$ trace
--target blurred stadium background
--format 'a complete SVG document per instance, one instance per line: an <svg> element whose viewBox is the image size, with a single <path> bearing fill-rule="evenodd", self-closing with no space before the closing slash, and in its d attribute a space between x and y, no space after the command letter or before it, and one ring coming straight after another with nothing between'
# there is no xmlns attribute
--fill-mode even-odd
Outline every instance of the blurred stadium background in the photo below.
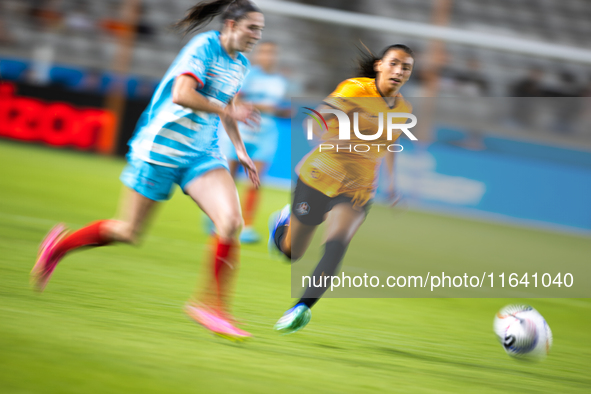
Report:
<svg viewBox="0 0 591 394"><path fill-rule="evenodd" d="M287 2L260 0L260 6L268 13L265 37L279 44L280 70L290 79L289 97L323 97L341 81L353 75L355 56L363 41L376 53L392 42L406 43L417 51L417 65L412 78L402 91L408 97L435 97L444 118L431 114L432 122L423 127L421 141L432 143L431 150L454 147L453 155L465 156L467 151L488 151L501 161L507 156L519 162L541 160L546 164L571 165L583 170L574 183L578 189L588 181L591 158L591 34L591 4L581 0L509 1L494 2L438 0L404 1L369 0L365 1L311 1ZM104 1L44 0L18 1L4 0L2 4L0 31L0 75L5 83L0 93L5 99L0 134L12 139L43 140L48 144L123 155L137 119L163 73L187 39L177 36L170 27L194 2L187 0L166 1L152 0ZM468 203L441 198L433 190L405 190L408 197L424 205L463 208L591 230L591 212L585 202L589 195L589 188L569 190L567 185L539 206L539 213L520 214L521 208L481 204L478 199ZM284 185L289 178L289 121L277 119L282 129L280 148L268 173L270 181ZM483 188L513 193L507 204L531 201L531 196L520 195L516 187L523 184L519 178L494 185L487 179L499 170L483 168ZM546 206L572 206L564 196L580 196L570 211L578 220L547 219ZM40 110L55 102L68 102L75 106L50 107L56 121L36 122ZM503 115L492 109L500 106L486 97L541 97L545 99L506 101ZM521 177L529 180L537 191L544 191L544 172L526 172ZM422 157L422 166L444 168L437 154L431 159ZM58 128L46 133L44 123ZM45 100L43 106L27 97ZM478 164L470 159L462 167ZM560 167L565 173L574 174L569 168ZM81 113L81 107L95 109ZM16 95L22 99L7 101ZM483 191L483 200L491 196Z"/></svg>
<svg viewBox="0 0 591 394"><path fill-rule="evenodd" d="M52 224L62 220L75 227L114 213L127 140L161 76L188 38L178 37L169 28L195 1L177 0L78 1L72 0L0 0L0 163L4 173L0 180L0 284L1 392L289 392L304 389L325 392L475 392L495 392L518 388L536 392L590 392L588 368L591 358L589 299L527 299L546 317L555 333L555 351L544 364L517 364L509 360L491 335L492 315L509 300L325 300L315 307L315 319L300 336L274 337L270 327L289 303L289 270L266 257L264 245L245 246L236 304L237 315L245 317L257 339L246 346L223 345L183 321L180 309L194 282L195 265L207 244L195 207L179 193L163 209L141 251L119 246L70 257L42 298L31 295L26 283L39 240ZM411 261L420 248L422 258L451 260L477 258L556 262L573 260L590 262L591 190L591 2L584 0L360 0L277 1L260 0L267 26L262 38L279 44L280 69L291 81L288 97L323 97L345 78L351 77L360 40L376 52L394 42L405 43L417 51L417 68L402 94L415 98L418 106L432 107L433 120L423 132L421 145L409 145L398 166L399 186L412 210L393 218L399 261ZM266 216L289 200L284 187L290 180L292 139L289 120L277 119L281 129L280 148L272 165L257 226L264 234ZM382 18L364 28L355 22L371 16ZM389 213L378 206L376 215ZM472 36L480 43L467 45Z"/></svg>

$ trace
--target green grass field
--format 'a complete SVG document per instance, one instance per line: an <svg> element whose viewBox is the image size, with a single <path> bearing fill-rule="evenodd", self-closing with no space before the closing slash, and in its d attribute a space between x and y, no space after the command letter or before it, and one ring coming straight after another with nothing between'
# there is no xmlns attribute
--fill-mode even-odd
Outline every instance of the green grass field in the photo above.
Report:
<svg viewBox="0 0 591 394"><path fill-rule="evenodd" d="M182 308L196 286L207 246L199 209L178 190L172 200L162 205L141 247L121 246L104 247L70 255L60 265L43 295L30 290L27 277L34 263L39 242L51 226L61 220L75 229L91 221L114 216L121 188L118 177L125 161L0 141L0 379L0 393L226 393L307 392L330 393L397 392L543 392L554 393L591 392L591 301L587 299L324 299L314 309L313 319L305 330L290 336L279 336L271 328L290 303L290 266L268 257L265 244L243 247L234 311L255 338L238 344L214 337L185 317ZM503 241L504 234L511 233L511 253L527 256L526 248L537 242L546 245L551 240L575 256L589 257L589 238L554 234L410 211L393 219L392 229L409 237L392 241L402 260L412 259L416 249L401 244L419 233L432 257L445 245L421 229L442 227L457 235L486 232L486 236ZM541 363L522 362L508 358L492 333L492 317L503 305L516 301L530 303L544 315L554 332L554 346L549 357ZM258 228L266 234L266 216L289 200L285 191L265 189ZM495 250L486 250L486 259L495 260ZM453 251L443 250L447 259ZM478 256L473 247L468 253Z"/></svg>

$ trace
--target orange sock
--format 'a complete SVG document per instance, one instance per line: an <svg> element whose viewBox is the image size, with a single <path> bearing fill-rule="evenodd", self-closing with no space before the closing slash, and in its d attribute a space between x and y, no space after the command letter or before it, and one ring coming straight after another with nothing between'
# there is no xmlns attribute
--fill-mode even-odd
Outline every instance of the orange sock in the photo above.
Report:
<svg viewBox="0 0 591 394"><path fill-rule="evenodd" d="M244 206L243 215L244 223L245 227L252 226L254 219L259 200L259 190L255 188L249 188L247 192Z"/></svg>

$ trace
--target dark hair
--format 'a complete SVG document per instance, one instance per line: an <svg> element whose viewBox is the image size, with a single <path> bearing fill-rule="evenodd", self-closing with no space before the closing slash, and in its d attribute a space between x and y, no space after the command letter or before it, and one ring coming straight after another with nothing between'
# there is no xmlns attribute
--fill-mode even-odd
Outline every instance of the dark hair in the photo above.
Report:
<svg viewBox="0 0 591 394"><path fill-rule="evenodd" d="M357 62L357 69L356 76L361 77L372 78L376 78L377 74L374 68L376 61L383 59L386 54L391 50L399 49L403 51L409 55L414 58L414 53L408 46L401 44L396 44L386 47L383 51L381 56L377 57L362 43L365 49L365 51L358 48L360 53Z"/></svg>
<svg viewBox="0 0 591 394"><path fill-rule="evenodd" d="M209 23L212 19L221 14L222 20L231 20L238 21L245 17L248 12L261 12L260 9L248 0L212 0L214 1L201 2L189 9L185 18L175 23L173 27L177 30L187 34Z"/></svg>

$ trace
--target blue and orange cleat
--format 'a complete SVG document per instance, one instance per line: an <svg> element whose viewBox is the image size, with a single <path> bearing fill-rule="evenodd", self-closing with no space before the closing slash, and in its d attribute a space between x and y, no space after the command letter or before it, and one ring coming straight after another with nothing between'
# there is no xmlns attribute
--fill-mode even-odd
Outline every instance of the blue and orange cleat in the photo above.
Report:
<svg viewBox="0 0 591 394"><path fill-rule="evenodd" d="M67 234L66 227L62 224L58 224L52 228L43 240L40 246L36 263L31 271L30 278L31 283L38 291L42 292L45 288L51 277L55 268L59 262L61 256L54 256L54 246Z"/></svg>
<svg viewBox="0 0 591 394"><path fill-rule="evenodd" d="M291 208L290 204L287 204L279 211L274 212L269 218L268 224L269 230L269 234L268 247L270 254L275 254L279 253L283 255L282 251L278 247L275 242L275 236L276 232L279 227L289 225L290 221L291 213Z"/></svg>

